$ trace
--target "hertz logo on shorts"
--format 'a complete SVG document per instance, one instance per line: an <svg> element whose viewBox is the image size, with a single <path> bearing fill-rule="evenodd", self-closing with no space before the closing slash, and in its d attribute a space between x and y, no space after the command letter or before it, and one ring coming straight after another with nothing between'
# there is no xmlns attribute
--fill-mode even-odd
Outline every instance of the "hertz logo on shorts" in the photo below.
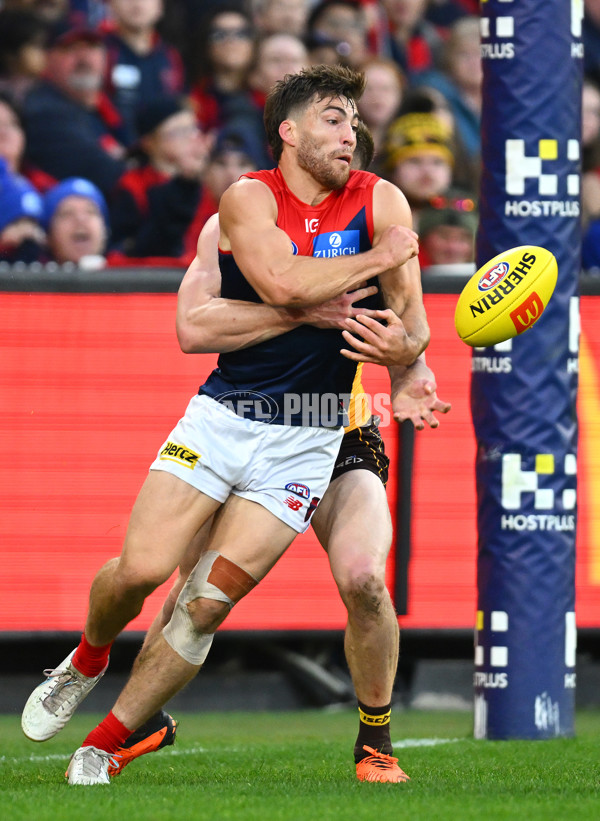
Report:
<svg viewBox="0 0 600 821"><path fill-rule="evenodd" d="M159 457L162 460L167 460L176 462L190 469L194 469L195 465L201 457L199 454L181 445L168 441L160 452Z"/></svg>

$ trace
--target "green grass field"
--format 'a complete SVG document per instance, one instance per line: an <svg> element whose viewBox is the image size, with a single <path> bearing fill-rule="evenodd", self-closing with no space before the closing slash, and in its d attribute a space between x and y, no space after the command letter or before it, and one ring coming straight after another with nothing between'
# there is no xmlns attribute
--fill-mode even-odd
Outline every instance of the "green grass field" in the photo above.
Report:
<svg viewBox="0 0 600 821"><path fill-rule="evenodd" d="M0 716L0 816L11 821L46 819L105 821L151 821L199 819L247 821L280 819L287 821L409 819L413 821L504 819L519 821L594 821L600 818L600 711L577 713L577 738L537 742L484 742L471 739L471 717L468 713L396 712L394 719L395 753L412 780L399 786L356 782L351 754L357 722L356 712L237 713L181 714L177 745L134 762L107 787L68 787L63 776L70 755L99 716L77 715L59 736L43 744L33 744L21 734L18 716Z"/></svg>

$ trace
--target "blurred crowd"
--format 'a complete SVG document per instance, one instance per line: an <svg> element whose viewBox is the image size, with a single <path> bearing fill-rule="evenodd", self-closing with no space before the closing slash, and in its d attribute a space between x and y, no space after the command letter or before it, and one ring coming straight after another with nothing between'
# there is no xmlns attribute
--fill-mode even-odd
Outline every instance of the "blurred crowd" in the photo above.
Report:
<svg viewBox="0 0 600 821"><path fill-rule="evenodd" d="M479 185L481 82L479 7L474 0L101 0L0 0L0 261L71 263L85 266L157 264L187 266L194 255L198 232L217 207L223 190L246 171L273 167L261 119L267 93L277 80L310 64L339 63L366 71L368 84L358 110L373 136L375 154L369 169L398 185L409 200L420 237L422 265L472 262L476 221L476 198ZM600 257L600 0L586 0L586 80L583 99L584 165L583 208L586 233L598 235L596 254Z"/></svg>

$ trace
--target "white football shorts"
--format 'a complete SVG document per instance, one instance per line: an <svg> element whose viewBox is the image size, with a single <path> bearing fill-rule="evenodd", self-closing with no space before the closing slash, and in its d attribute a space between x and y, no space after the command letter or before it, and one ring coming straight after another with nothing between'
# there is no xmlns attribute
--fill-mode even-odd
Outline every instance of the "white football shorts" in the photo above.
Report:
<svg viewBox="0 0 600 821"><path fill-rule="evenodd" d="M191 400L184 415L161 448L149 470L166 470L219 502L224 502L231 493L258 503L299 533L308 530L311 517L328 486L343 434L343 428L308 427L267 424L238 416L229 408L206 395L196 395Z"/></svg>

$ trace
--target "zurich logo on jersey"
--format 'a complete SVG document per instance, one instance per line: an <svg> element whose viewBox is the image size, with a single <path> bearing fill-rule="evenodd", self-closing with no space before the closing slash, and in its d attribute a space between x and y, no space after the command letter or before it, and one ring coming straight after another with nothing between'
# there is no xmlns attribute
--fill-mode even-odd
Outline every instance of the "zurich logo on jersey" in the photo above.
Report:
<svg viewBox="0 0 600 821"><path fill-rule="evenodd" d="M360 244L360 234L359 230L349 230L338 232L330 232L319 234L314 238L313 245L313 256L327 258L332 257L359 254Z"/></svg>

